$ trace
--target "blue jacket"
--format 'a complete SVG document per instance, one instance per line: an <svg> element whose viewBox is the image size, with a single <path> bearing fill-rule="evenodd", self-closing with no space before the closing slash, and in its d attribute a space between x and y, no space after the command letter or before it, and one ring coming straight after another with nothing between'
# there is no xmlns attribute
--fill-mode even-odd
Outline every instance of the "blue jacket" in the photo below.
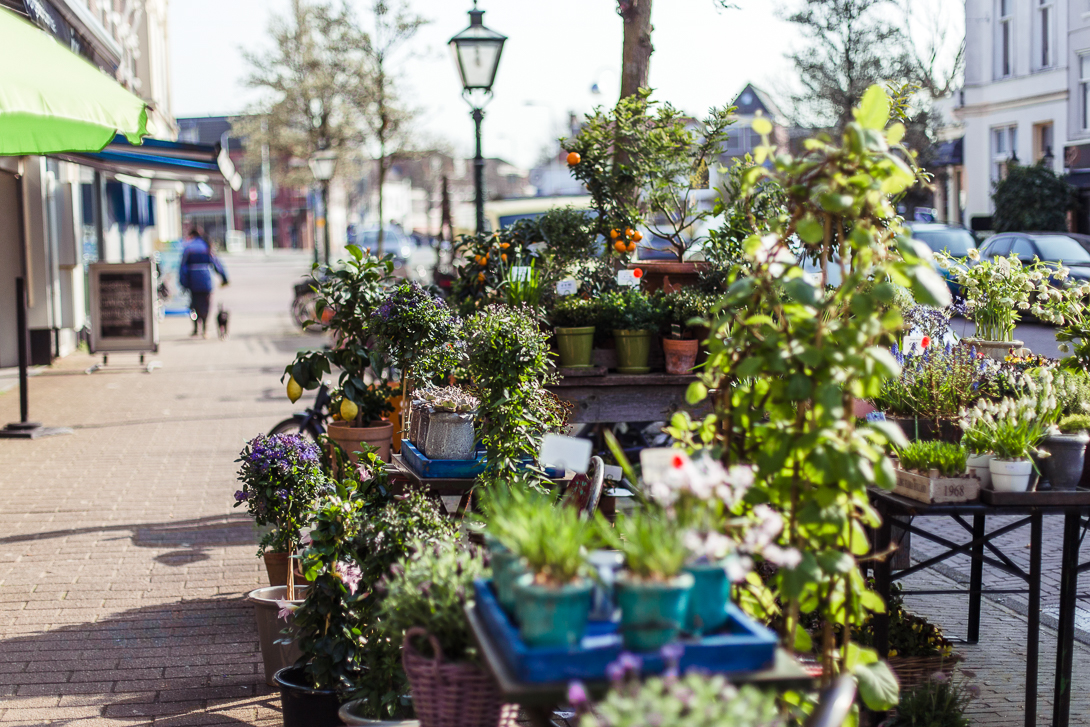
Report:
<svg viewBox="0 0 1090 727"><path fill-rule="evenodd" d="M207 243L202 238L195 238L184 248L179 267L179 284L193 292L209 292L213 290L213 272L217 273L222 279L227 284L227 276L218 258L212 254Z"/></svg>

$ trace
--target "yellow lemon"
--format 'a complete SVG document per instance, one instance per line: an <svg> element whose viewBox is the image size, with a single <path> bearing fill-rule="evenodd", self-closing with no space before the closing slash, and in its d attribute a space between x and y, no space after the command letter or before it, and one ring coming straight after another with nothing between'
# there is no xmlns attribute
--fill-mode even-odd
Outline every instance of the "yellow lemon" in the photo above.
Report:
<svg viewBox="0 0 1090 727"><path fill-rule="evenodd" d="M287 384L287 395L290 401L294 403L302 396L303 390L301 386L293 377L289 377L289 380Z"/></svg>
<svg viewBox="0 0 1090 727"><path fill-rule="evenodd" d="M339 408L339 410L342 417L345 421L351 421L355 419L359 412L359 410L356 404L350 400L343 398Z"/></svg>

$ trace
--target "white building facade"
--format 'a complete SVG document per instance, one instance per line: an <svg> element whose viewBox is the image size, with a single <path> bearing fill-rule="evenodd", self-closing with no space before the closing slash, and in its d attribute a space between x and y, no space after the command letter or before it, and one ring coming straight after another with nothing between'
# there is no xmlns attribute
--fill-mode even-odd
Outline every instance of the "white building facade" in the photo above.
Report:
<svg viewBox="0 0 1090 727"><path fill-rule="evenodd" d="M1090 178L1090 0L966 0L966 56L964 90L954 100L950 112L955 123L944 130L944 138L952 140L956 132L961 138L960 168L952 167L945 192L948 219L987 230L994 207L992 197L995 183L1004 177L1009 163L1032 164L1043 160L1058 174L1070 173L1072 181L1079 187L1080 169ZM1073 216L1072 226L1080 230L1088 227L1086 209Z"/></svg>

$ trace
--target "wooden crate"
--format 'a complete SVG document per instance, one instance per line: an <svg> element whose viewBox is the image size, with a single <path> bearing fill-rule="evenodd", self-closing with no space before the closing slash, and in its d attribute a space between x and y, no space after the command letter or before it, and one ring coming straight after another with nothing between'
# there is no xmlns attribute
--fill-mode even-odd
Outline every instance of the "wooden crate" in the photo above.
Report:
<svg viewBox="0 0 1090 727"><path fill-rule="evenodd" d="M977 500L980 492L980 480L972 475L955 478L940 477L937 470L932 470L929 477L918 473L896 468L897 482L893 493L928 504L937 503L967 502Z"/></svg>

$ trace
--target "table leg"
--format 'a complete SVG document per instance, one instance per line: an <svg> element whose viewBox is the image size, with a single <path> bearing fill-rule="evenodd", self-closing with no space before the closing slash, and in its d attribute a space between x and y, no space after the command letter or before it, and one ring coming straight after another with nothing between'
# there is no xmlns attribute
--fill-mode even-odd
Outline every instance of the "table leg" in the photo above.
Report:
<svg viewBox="0 0 1090 727"><path fill-rule="evenodd" d="M526 715L532 727L553 727L551 717L554 709L547 707L531 707L523 706L523 711Z"/></svg>
<svg viewBox="0 0 1090 727"><path fill-rule="evenodd" d="M1069 723L1075 612L1076 604L1079 533L1081 522L1081 514L1077 512L1067 512L1065 516L1062 557L1060 600L1057 639L1057 657L1055 677L1053 719L1053 727L1067 727Z"/></svg>
<svg viewBox="0 0 1090 727"><path fill-rule="evenodd" d="M880 656L884 658L888 655L889 645L889 623L888 606L890 601L892 557L886 553L891 545L892 528L890 518L885 510L879 506L881 522L875 534L874 553L885 554L878 560L874 561L875 590L887 605L887 612L874 614L874 646Z"/></svg>
<svg viewBox="0 0 1090 727"><path fill-rule="evenodd" d="M983 562L984 544L981 542L972 548L972 556L970 580L970 592L967 637L967 642L971 644L977 644L979 636L982 590ZM973 518L972 540L981 540L985 534L985 514L976 514Z"/></svg>
<svg viewBox="0 0 1090 727"><path fill-rule="evenodd" d="M1040 512L1034 512L1031 516L1031 555L1029 589L1025 702L1025 727L1037 727L1036 721L1040 630L1040 609L1042 542L1042 525L1043 517Z"/></svg>

